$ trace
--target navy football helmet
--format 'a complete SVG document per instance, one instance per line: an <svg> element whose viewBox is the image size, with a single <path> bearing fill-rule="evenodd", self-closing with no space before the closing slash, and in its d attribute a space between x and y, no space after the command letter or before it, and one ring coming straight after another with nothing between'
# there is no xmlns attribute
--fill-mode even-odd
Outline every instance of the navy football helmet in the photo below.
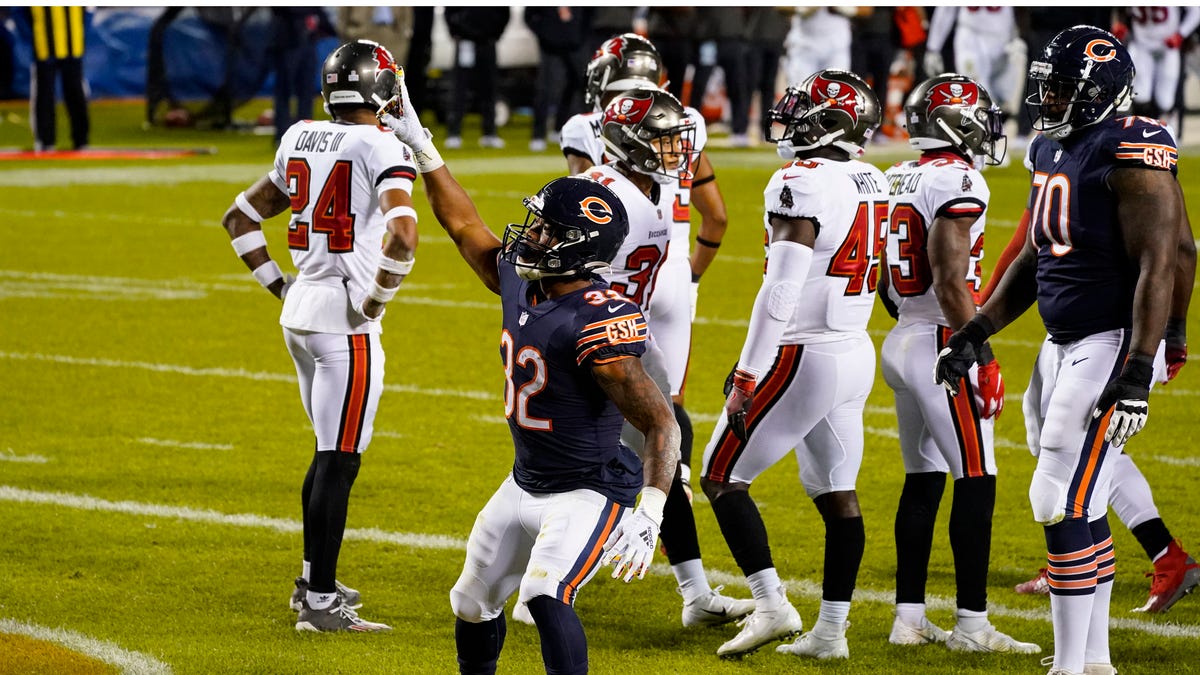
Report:
<svg viewBox="0 0 1200 675"><path fill-rule="evenodd" d="M904 106L904 113L911 146L920 150L950 147L972 160L978 157L993 165L1000 164L1006 151L1007 142L1003 130L1002 113L984 87L965 75L946 73L928 79L918 85L909 96Z"/></svg>
<svg viewBox="0 0 1200 675"><path fill-rule="evenodd" d="M621 92L633 89L658 89L663 83L663 64L658 51L650 41L634 33L627 33L607 39L596 51L587 67L586 78L585 103L597 112L603 111L603 100L606 93Z"/></svg>
<svg viewBox="0 0 1200 675"><path fill-rule="evenodd" d="M1078 129L1095 124L1113 115L1131 93L1135 70L1133 62L1125 46L1109 32L1093 26L1079 25L1060 31L1045 47L1039 59L1030 63L1029 76L1037 85L1037 90L1026 99L1034 128L1053 140L1062 140Z"/></svg>
<svg viewBox="0 0 1200 675"><path fill-rule="evenodd" d="M798 152L831 145L839 148L856 158L862 155L866 144L882 120L881 108L875 94L863 79L847 70L827 69L811 75L798 87L788 87L784 95L770 110L771 122L784 126L782 133L777 137L773 127L767 139L777 144L778 154L785 159L793 159Z"/></svg>
<svg viewBox="0 0 1200 675"><path fill-rule="evenodd" d="M366 39L343 44L330 53L323 65L321 73L322 91L326 112L332 114L334 109L343 106L366 107L378 115L384 113L398 115L400 106L399 70L390 52L380 44Z"/></svg>
<svg viewBox="0 0 1200 675"><path fill-rule="evenodd" d="M679 179L679 170L689 168L695 154L696 126L679 101L671 94L663 90L632 90L621 93L604 109L601 137L608 154L637 172L648 175L658 183L665 184Z"/></svg>
<svg viewBox="0 0 1200 675"><path fill-rule="evenodd" d="M554 277L587 277L594 274L602 274L612 261L630 229L626 209L612 190L592 180L576 177L561 177L551 181L541 188L538 193L523 200L528 212L523 225L511 224L505 229L502 253L503 259L514 265L518 274L527 281Z"/></svg>

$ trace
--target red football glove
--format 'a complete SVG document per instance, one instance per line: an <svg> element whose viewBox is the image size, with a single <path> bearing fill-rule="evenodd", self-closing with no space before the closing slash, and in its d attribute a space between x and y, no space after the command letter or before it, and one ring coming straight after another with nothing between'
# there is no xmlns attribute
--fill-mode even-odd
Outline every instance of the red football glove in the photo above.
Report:
<svg viewBox="0 0 1200 675"><path fill-rule="evenodd" d="M737 368L732 376L730 386L727 391L727 399L725 407L730 427L736 437L743 441L747 440L746 416L752 405L754 397L756 382L756 376Z"/></svg>
<svg viewBox="0 0 1200 675"><path fill-rule="evenodd" d="M977 385L978 396L977 401L982 419L998 418L1004 406L1004 384L999 364L992 354L990 346L985 343L984 348L980 350L980 360L985 362L979 365L977 373Z"/></svg>
<svg viewBox="0 0 1200 675"><path fill-rule="evenodd" d="M1165 355L1167 370L1167 381L1169 382L1174 379L1187 362L1187 344L1181 344L1173 345L1167 344L1165 351Z"/></svg>
<svg viewBox="0 0 1200 675"><path fill-rule="evenodd" d="M1164 43L1167 48L1172 49L1179 49L1183 43L1184 38L1180 33L1176 32L1167 38Z"/></svg>
<svg viewBox="0 0 1200 675"><path fill-rule="evenodd" d="M1113 23L1111 32L1117 39L1123 43L1125 42L1129 31L1128 26L1120 22Z"/></svg>

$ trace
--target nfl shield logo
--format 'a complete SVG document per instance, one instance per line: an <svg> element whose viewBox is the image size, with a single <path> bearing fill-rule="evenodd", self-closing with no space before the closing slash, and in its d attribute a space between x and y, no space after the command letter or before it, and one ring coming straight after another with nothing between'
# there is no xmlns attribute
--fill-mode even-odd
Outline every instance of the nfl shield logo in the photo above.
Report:
<svg viewBox="0 0 1200 675"><path fill-rule="evenodd" d="M527 311L522 311L522 312L519 318L518 323L520 326L524 326L528 320L529 314Z"/></svg>

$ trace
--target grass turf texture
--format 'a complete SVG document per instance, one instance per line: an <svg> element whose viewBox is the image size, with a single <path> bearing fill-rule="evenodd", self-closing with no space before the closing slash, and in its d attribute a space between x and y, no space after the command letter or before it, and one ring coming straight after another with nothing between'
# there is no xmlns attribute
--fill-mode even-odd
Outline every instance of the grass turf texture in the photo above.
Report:
<svg viewBox="0 0 1200 675"><path fill-rule="evenodd" d="M502 417L502 370L497 356L498 302L469 272L419 196L420 262L389 309L383 338L389 362L376 432L354 491L338 577L364 593L363 617L395 627L386 635L298 635L285 603L300 567L299 490L313 445L277 322L279 304L258 286L233 254L219 221L235 194L270 169L270 137L187 130L140 130L140 103L93 105L94 146L218 147L216 155L149 162L12 162L0 167L0 317L0 519L7 524L0 548L0 619L71 630L156 658L178 673L447 673L456 669L449 596L474 516L512 466L511 442ZM601 570L577 599L595 673L1044 672L1036 656L957 655L940 647L902 648L888 644L895 559L891 526L903 478L890 391L879 374L868 407L866 451L858 486L868 540L851 616L850 663L823 664L775 654L772 645L740 662L720 662L713 653L737 628L683 630L679 598L663 557L649 578L625 586ZM770 147L736 151L710 149L729 212L729 230L715 263L703 279L687 392L696 430L694 473L722 404L721 383L738 354L762 273L761 189L779 163ZM1042 531L1031 519L1026 493L1034 462L1025 449L1020 400L1043 331L1032 310L994 341L1010 397L997 427L999 477L990 585L993 624L1053 653L1047 598L1015 595L1010 589L1045 564ZM1193 654L1200 627L1200 600L1188 597L1163 617L1127 613L1145 602L1150 565L1136 540L1111 516L1118 557L1111 650L1122 673L1200 671ZM1191 509L1200 367L1192 366L1153 396L1150 425L1128 448L1151 483L1166 523L1191 549L1200 550L1200 516ZM816 624L824 543L821 519L798 485L795 462L784 460L754 484L776 561L807 627ZM477 150L478 129L468 127L463 150L443 154L495 232L525 216L519 200L566 169L558 153L527 154L528 119L518 118L504 131L508 150ZM1027 195L1028 178L1017 156L1011 167L986 172L991 191L985 273L1011 235ZM953 626L954 571L947 538L949 490L939 517L929 581L930 618L947 630ZM698 499L695 510L710 578L737 596L749 596L707 504ZM511 622L500 669L508 673L542 672L536 629ZM28 146L29 128L11 122L25 107L0 105L0 146ZM1193 213L1200 202L1200 160L1185 151L1179 169ZM282 216L264 224L274 257L289 269ZM873 147L866 158L882 166L912 155L904 146ZM877 307L870 325L877 349L892 321ZM262 101L238 113L253 120Z"/></svg>

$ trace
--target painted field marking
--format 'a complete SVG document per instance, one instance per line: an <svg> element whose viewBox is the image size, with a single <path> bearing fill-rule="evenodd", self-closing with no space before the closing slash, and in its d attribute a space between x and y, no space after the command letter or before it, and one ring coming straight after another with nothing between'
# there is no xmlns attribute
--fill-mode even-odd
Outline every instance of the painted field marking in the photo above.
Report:
<svg viewBox="0 0 1200 675"><path fill-rule="evenodd" d="M19 455L14 452L10 447L4 452L0 452L0 461L16 463L23 463L44 464L49 462L49 459L43 456L35 454Z"/></svg>
<svg viewBox="0 0 1200 675"><path fill-rule="evenodd" d="M1194 457L1179 458L1170 456L1156 455L1145 455L1146 458L1161 462L1177 466L1200 467L1200 458Z"/></svg>
<svg viewBox="0 0 1200 675"><path fill-rule="evenodd" d="M235 449L232 444L217 444L198 442L190 442L145 437L137 439L137 442L145 444L186 449L209 450L219 450L226 451Z"/></svg>
<svg viewBox="0 0 1200 675"><path fill-rule="evenodd" d="M23 622L8 618L0 618L0 633L19 635L57 644L118 668L125 675L169 675L173 672L170 666L148 655L125 649L114 643L93 638L77 632L61 628L51 628Z"/></svg>
<svg viewBox="0 0 1200 675"><path fill-rule="evenodd" d="M52 505L91 511L178 519L201 523L266 529L285 534L302 533L302 523L294 520L268 517L254 514L227 514L211 510L127 501L113 501L66 493L36 491L0 485L0 500L25 504ZM392 532L374 528L346 528L345 539L427 549L465 551L465 539L450 536ZM1140 631L1162 637L1200 639L1200 626L1159 623L1114 617L1110 623L1117 628ZM1049 609L1038 611L1011 609L999 604L989 603L989 614L1044 622L1049 621ZM894 591L869 589L857 587L854 598L882 604L891 604L894 600ZM809 580L789 579L784 583L808 597L817 598L821 597L821 584ZM709 568L709 578L725 585L747 587L744 576ZM928 594L927 605L940 609L951 609L956 605L953 598ZM654 572L666 576L670 574L669 567L660 563L653 566Z"/></svg>

